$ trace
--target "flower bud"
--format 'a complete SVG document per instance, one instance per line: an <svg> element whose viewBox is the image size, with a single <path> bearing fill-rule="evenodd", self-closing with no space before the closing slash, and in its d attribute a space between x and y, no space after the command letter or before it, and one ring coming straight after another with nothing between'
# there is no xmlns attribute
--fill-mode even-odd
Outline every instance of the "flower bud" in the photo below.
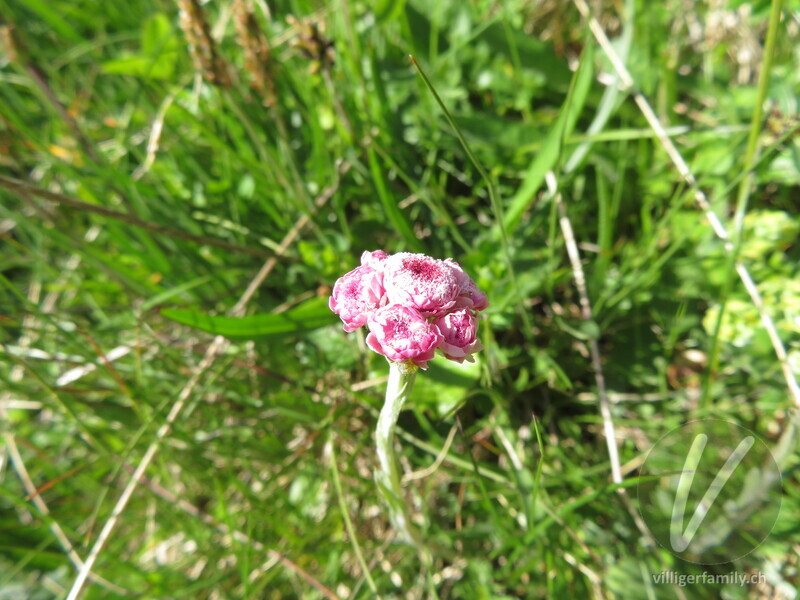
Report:
<svg viewBox="0 0 800 600"><path fill-rule="evenodd" d="M457 309L435 320L434 323L443 337L443 342L439 346L446 358L461 363L465 360L469 362L474 362L472 355L483 347L477 336L478 321L474 313L468 309Z"/></svg>
<svg viewBox="0 0 800 600"><path fill-rule="evenodd" d="M329 306L332 311L339 315L344 324L343 328L346 332L351 332L366 324L371 313L386 303L385 291L382 284L382 274L370 266L362 265L344 275L335 283L332 294L329 300Z"/></svg>
<svg viewBox="0 0 800 600"><path fill-rule="evenodd" d="M426 370L428 360L432 359L443 338L436 326L431 323L416 309L397 304L389 304L374 312L368 322L369 333L366 340L371 349L396 362L410 361Z"/></svg>

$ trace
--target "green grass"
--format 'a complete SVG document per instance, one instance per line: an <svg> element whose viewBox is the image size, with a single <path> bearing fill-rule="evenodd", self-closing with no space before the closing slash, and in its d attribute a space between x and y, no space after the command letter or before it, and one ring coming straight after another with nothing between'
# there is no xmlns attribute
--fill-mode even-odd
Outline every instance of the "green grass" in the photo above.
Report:
<svg viewBox="0 0 800 600"><path fill-rule="evenodd" d="M99 553L83 598L720 598L765 597L798 587L797 518L800 505L793 399L774 349L724 247L630 95L616 87L610 61L574 5L568 2L307 2L219 1L202 7L231 85L212 85L196 70L175 3L156 0L116 2L0 0L1 24L16 40L0 57L0 341L0 598L64 599L99 534L141 459L155 441L158 450ZM789 369L800 377L800 182L798 5L761 1L727 31L707 4L630 2L596 4L595 14L729 232L789 353ZM324 305L335 279L356 266L363 249L455 257L490 296L479 363L461 368L438 357L418 379L397 433L403 472L439 467L405 487L431 546L443 550L428 562L394 538L374 482L374 431L388 365L363 344L363 333L345 334ZM734 563L708 568L681 560L651 541L637 523L642 461L658 439L682 423L710 415L751 429L772 449L784 481L763 494L782 511L764 544ZM597 343L628 493L613 486L590 349ZM594 318L584 319L556 203L544 183L554 172L580 252ZM655 585L652 575L668 569L682 575L758 571L768 574L767 587ZM241 5L251 10L270 51L257 76L236 26ZM234 307L267 261L267 273L238 319ZM230 341L201 373L197 369L217 333ZM437 93L420 77L408 56L413 55ZM180 397L180 411L159 434Z"/></svg>

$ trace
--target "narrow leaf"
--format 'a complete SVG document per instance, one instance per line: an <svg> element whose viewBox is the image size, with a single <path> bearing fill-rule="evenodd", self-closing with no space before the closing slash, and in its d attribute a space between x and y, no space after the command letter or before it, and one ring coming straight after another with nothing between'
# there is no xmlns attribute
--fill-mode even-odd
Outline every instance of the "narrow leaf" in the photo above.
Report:
<svg viewBox="0 0 800 600"><path fill-rule="evenodd" d="M562 150L562 143L572 132L585 102L591 85L593 73L593 46L588 44L564 104L554 126L548 135L541 149L531 164L518 191L511 201L505 216L504 225L509 233L514 230L544 181L546 173L555 167Z"/></svg>
<svg viewBox="0 0 800 600"><path fill-rule="evenodd" d="M316 298L306 302L295 308L280 314L269 313L253 315L240 318L210 315L197 311L181 309L163 309L160 314L174 321L200 330L234 339L278 339L303 333L336 323L337 319L328 307L326 298Z"/></svg>

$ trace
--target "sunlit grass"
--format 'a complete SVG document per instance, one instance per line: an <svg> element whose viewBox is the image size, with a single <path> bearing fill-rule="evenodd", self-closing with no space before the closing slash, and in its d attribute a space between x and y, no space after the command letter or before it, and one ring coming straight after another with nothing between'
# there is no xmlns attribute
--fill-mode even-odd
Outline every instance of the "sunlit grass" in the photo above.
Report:
<svg viewBox="0 0 800 600"><path fill-rule="evenodd" d="M743 10L630 2L599 7L596 16L722 222L732 230L737 197L747 198L741 253L789 354L784 372L721 242L627 90L619 89L611 63L573 4L498 2L265 3L247 0L207 3L194 21L194 60L177 10L199 4L135 0L125 3L0 1L5 52L0 59L0 306L2 447L0 459L0 598L64 598L148 448L156 448L96 557L83 597L226 598L417 598L704 598L756 596L755 589L654 585L648 575L670 569L687 575L705 570L653 545L636 523L638 469L654 441L683 422L706 415L731 420L754 431L783 458L782 513L769 539L748 557L717 571L770 571L770 586L796 587L795 516L800 508L794 453L778 444L795 414L784 373L800 366L798 263L798 32L796 16L785 6L773 56L763 56L770 9L764 2ZM361 334L345 335L325 311L331 285L367 248L455 257L490 296L479 364L462 369L432 363L398 422L402 469L427 474L405 484L426 535L453 554L423 569L413 548L397 544L375 486L373 433L384 389L386 363L366 349ZM628 494L620 494L612 481L589 348L597 341ZM584 320L554 197L545 189L551 171L566 201L594 315ZM412 53L439 95L431 94L407 56ZM762 64L770 70L769 86L757 87ZM229 336L207 358L216 332ZM765 96L762 119L754 105Z"/></svg>

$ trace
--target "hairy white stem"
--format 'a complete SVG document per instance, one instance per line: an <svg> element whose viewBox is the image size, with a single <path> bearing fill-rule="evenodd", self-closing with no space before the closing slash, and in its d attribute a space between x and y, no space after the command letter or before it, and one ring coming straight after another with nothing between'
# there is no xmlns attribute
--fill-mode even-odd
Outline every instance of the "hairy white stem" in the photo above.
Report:
<svg viewBox="0 0 800 600"><path fill-rule="evenodd" d="M378 419L376 431L376 444L379 463L379 468L375 475L376 482L388 505L390 519L400 538L409 543L417 544L420 538L411 524L400 484L399 472L393 449L394 431L402 406L410 395L416 375L416 369L400 363L390 361L390 372L387 384L385 402Z"/></svg>

